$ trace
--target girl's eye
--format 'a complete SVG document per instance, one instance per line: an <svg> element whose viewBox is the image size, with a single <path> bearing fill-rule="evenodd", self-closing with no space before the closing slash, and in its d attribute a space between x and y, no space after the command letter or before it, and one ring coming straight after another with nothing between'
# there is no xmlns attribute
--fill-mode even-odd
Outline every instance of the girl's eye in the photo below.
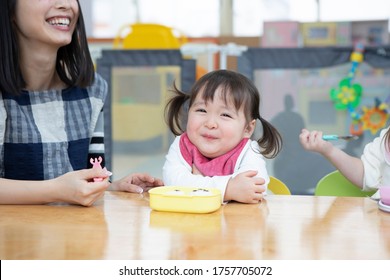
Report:
<svg viewBox="0 0 390 280"><path fill-rule="evenodd" d="M206 113L206 110L204 109L198 108L200 109L196 109L195 112L199 112Z"/></svg>
<svg viewBox="0 0 390 280"><path fill-rule="evenodd" d="M233 117L229 114L225 113L224 113L220 116L231 118Z"/></svg>

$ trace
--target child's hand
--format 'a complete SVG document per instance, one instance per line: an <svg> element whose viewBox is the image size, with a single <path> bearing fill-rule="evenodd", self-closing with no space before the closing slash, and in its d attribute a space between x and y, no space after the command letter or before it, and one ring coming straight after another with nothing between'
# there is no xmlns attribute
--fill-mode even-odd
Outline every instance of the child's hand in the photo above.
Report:
<svg viewBox="0 0 390 280"><path fill-rule="evenodd" d="M97 200L102 197L110 184L108 180L110 172L102 169L95 169L91 168L82 170L69 172L51 181L54 182L53 193L53 201L70 203L73 204L77 204L85 206L90 206ZM98 182L93 182L93 178L102 178L102 181Z"/></svg>
<svg viewBox="0 0 390 280"><path fill-rule="evenodd" d="M165 185L164 184L162 180L153 177L148 174L144 173L136 173L127 176L119 180L112 183L111 188L113 190L117 191L121 191L137 193L142 193L154 187L161 186Z"/></svg>
<svg viewBox="0 0 390 280"><path fill-rule="evenodd" d="M322 131L310 131L306 129L302 129L300 136L299 134L299 139L301 144L305 150L316 152L321 153L319 154L325 155L330 152L330 151L333 147L333 145L328 141L326 141L322 139L323 133Z"/></svg>
<svg viewBox="0 0 390 280"><path fill-rule="evenodd" d="M232 200L244 203L257 203L261 201L263 197L263 193L265 189L264 185L265 181L264 179L259 177L254 177L257 175L257 171L248 171L241 173L234 177L229 180L225 193L224 201Z"/></svg>

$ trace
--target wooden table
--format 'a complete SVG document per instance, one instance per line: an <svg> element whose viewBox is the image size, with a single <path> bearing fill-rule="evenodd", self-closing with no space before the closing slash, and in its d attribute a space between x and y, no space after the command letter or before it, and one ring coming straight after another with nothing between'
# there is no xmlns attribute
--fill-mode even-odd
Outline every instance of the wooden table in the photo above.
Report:
<svg viewBox="0 0 390 280"><path fill-rule="evenodd" d="M266 259L270 260L297 259L390 259L390 214L379 210L375 202L367 198L353 198L302 196L268 196L264 202L255 205L230 203L211 214L190 214L151 211L147 194L142 195L117 192L107 192L103 200L90 207L67 205L18 206L4 205L0 206L0 259L58 259L62 260L71 259L109 259L116 260L135 259L140 260L163 259L198 259L202 260L215 259Z"/></svg>

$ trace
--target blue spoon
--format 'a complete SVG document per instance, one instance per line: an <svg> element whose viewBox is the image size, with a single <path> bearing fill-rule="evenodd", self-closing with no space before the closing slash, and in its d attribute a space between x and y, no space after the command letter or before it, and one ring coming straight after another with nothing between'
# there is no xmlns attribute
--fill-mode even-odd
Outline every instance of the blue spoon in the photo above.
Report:
<svg viewBox="0 0 390 280"><path fill-rule="evenodd" d="M338 136L340 135L323 135L322 139L325 140L329 141L330 140L347 140L347 141L351 140L355 140L359 138L358 136L354 135Z"/></svg>

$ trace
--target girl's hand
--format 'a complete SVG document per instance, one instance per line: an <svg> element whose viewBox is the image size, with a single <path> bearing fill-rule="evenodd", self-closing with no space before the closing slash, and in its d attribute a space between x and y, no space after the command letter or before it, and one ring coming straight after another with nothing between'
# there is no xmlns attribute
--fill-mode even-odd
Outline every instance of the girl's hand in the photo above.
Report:
<svg viewBox="0 0 390 280"><path fill-rule="evenodd" d="M306 129L302 129L301 133L299 137L300 142L304 149L310 151L317 152L323 155L327 154L332 150L333 146L329 141L326 141L322 139L323 133L322 131L310 131Z"/></svg>
<svg viewBox="0 0 390 280"><path fill-rule="evenodd" d="M148 174L144 173L136 173L127 176L119 180L112 183L110 189L116 191L121 191L137 193L142 193L154 187L161 186L165 185L164 184L162 180L153 177Z"/></svg>
<svg viewBox="0 0 390 280"><path fill-rule="evenodd" d="M54 197L53 201L64 202L73 204L77 204L85 206L91 206L92 204L103 196L105 191L110 184L108 178L111 172L101 169L96 169L93 168L69 172L52 180L52 181L56 187L53 188L54 193ZM94 182L93 179L97 177L104 179L99 182Z"/></svg>
<svg viewBox="0 0 390 280"><path fill-rule="evenodd" d="M256 203L260 202L263 198L263 193L265 189L264 185L265 181L264 179L259 177L254 177L257 175L257 171L248 171L241 173L234 177L229 180L225 193L224 201L232 200L244 203Z"/></svg>

